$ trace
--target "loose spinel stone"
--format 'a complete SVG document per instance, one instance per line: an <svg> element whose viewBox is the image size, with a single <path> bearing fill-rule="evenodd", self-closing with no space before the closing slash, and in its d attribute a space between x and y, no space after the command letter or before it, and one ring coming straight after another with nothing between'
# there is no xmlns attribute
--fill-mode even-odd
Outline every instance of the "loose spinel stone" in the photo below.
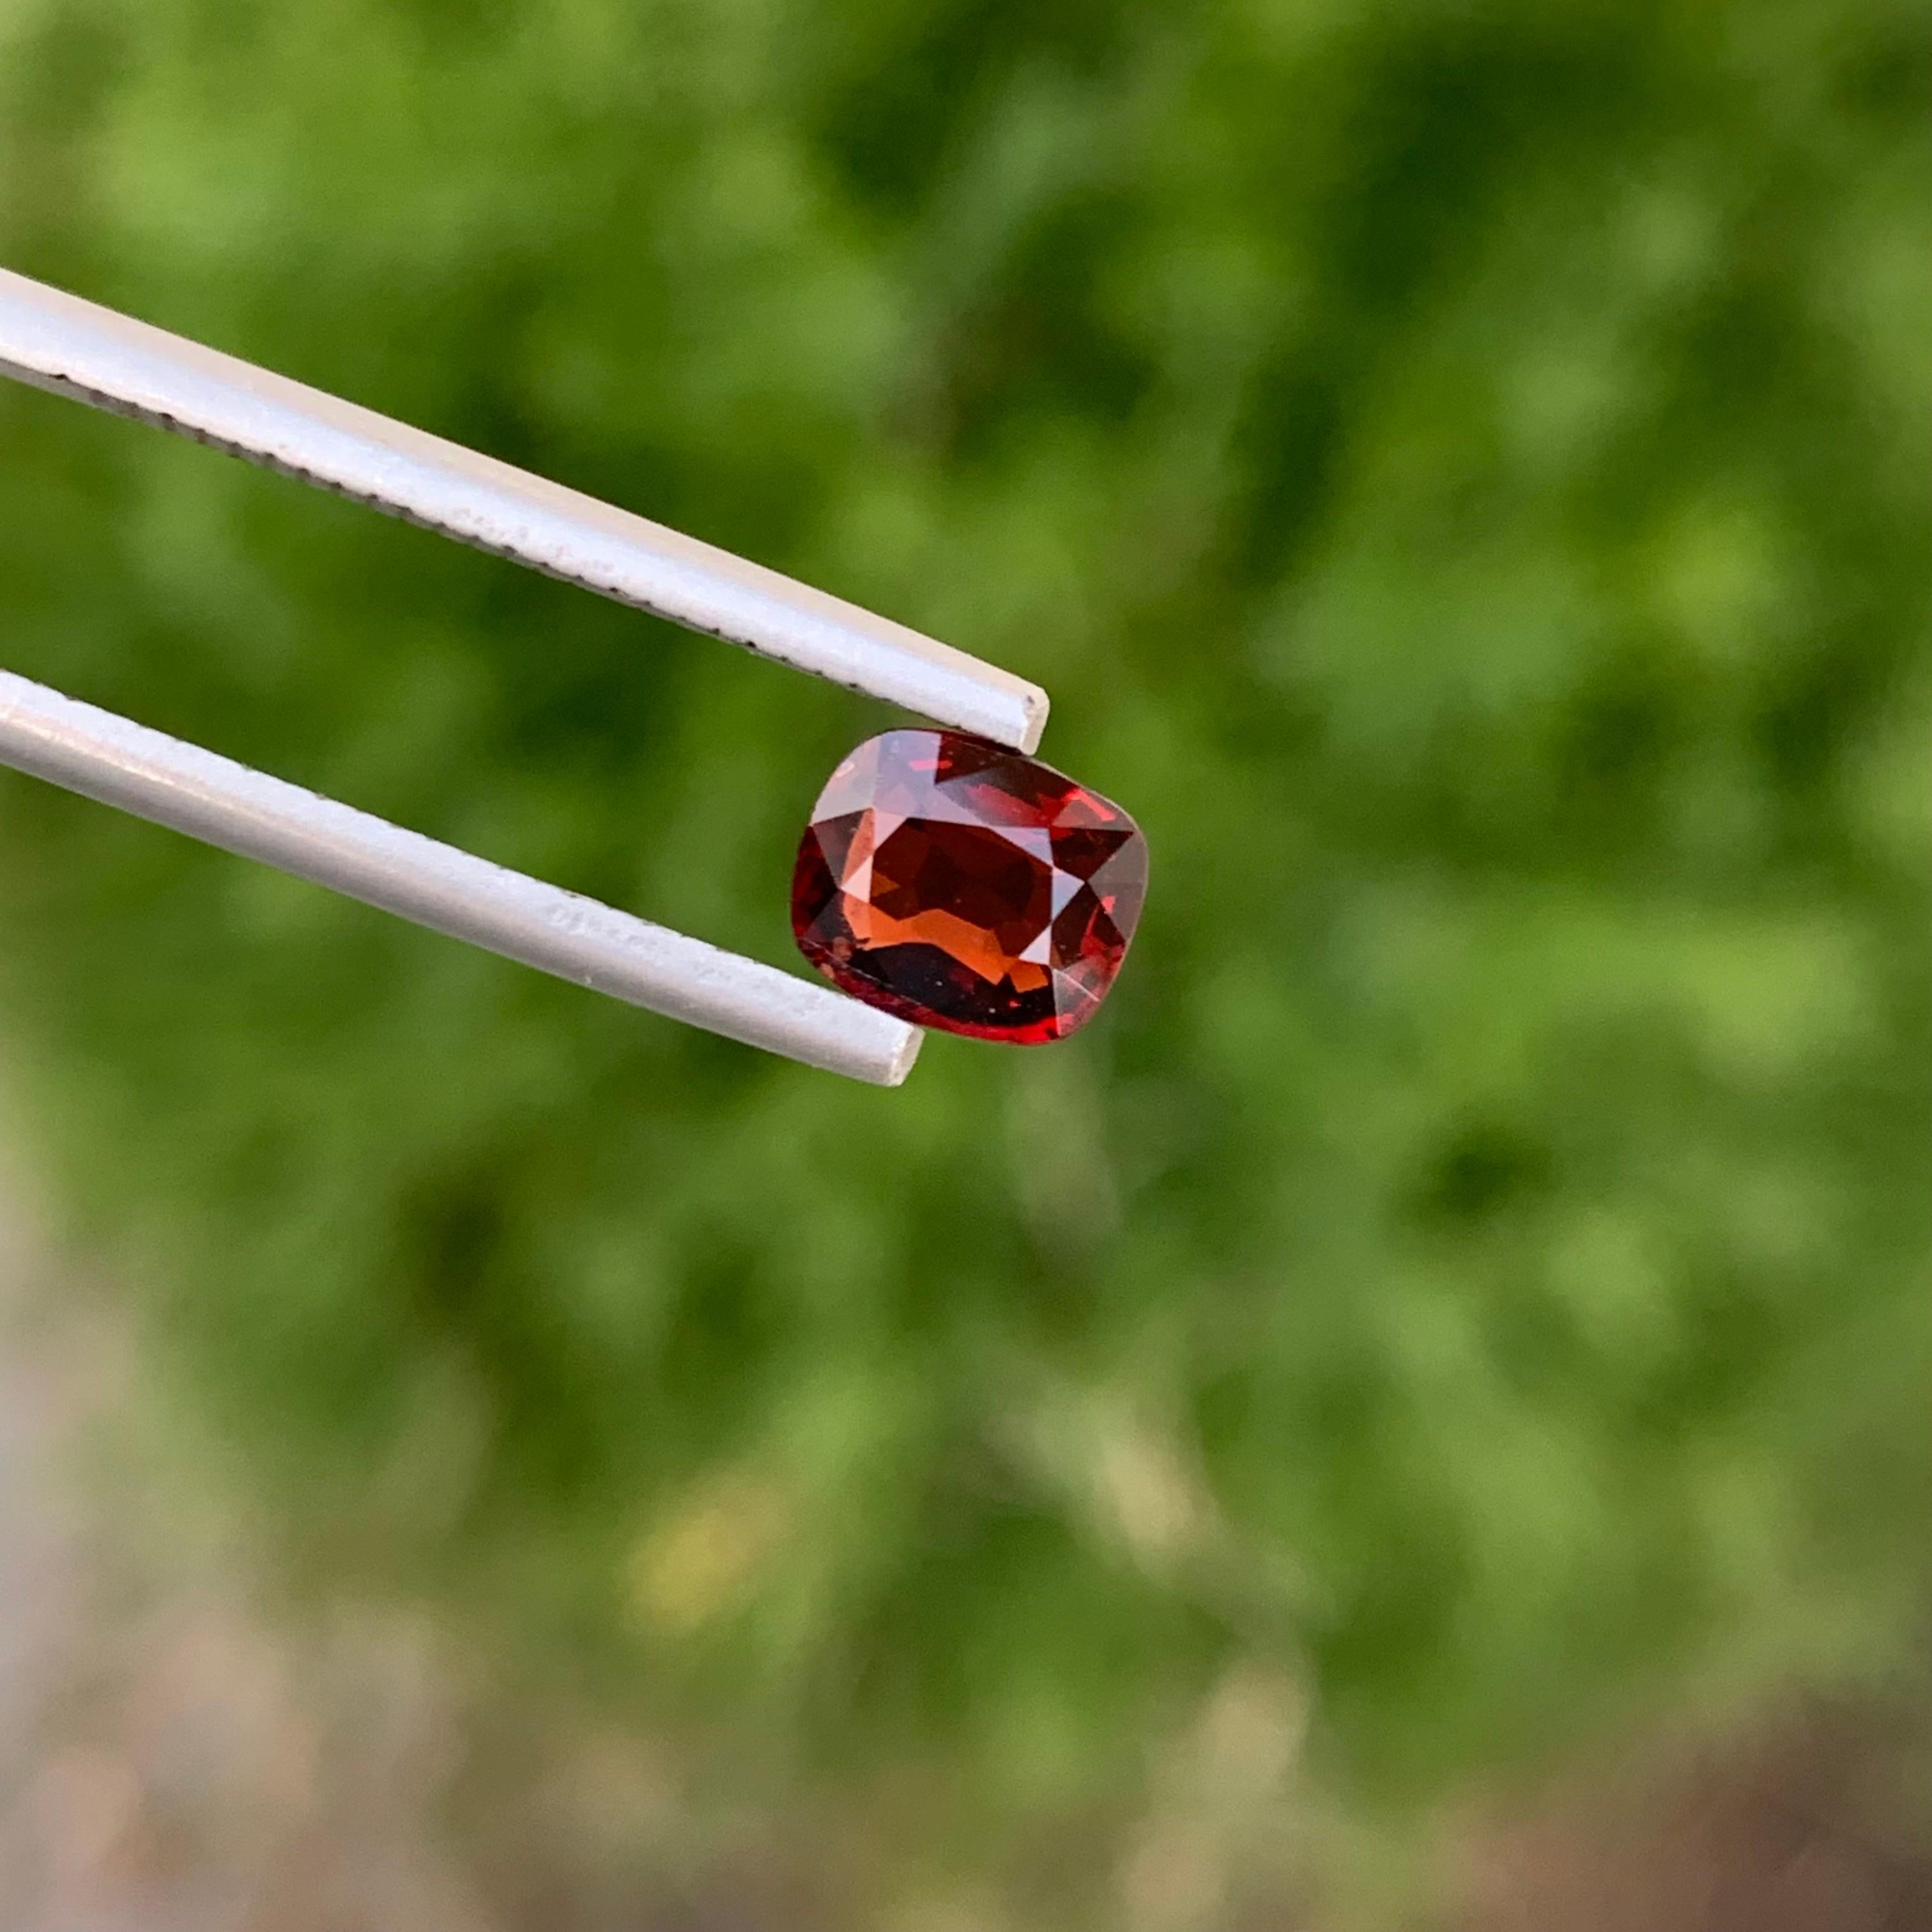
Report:
<svg viewBox="0 0 1932 1932"><path fill-rule="evenodd" d="M848 993L922 1025L990 1040L1031 1045L1066 1036L1090 1018L1117 976L1139 915L1148 878L1146 843L1132 820L1117 806L1040 763L974 736L910 728L888 732L862 745L835 772L819 799L800 850L793 886L793 928L806 957Z"/></svg>

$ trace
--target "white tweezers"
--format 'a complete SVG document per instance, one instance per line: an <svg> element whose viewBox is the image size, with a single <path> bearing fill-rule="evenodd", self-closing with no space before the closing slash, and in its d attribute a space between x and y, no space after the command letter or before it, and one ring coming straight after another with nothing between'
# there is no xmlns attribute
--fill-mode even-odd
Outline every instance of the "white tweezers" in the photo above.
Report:
<svg viewBox="0 0 1932 1932"><path fill-rule="evenodd" d="M1037 746L1049 702L1040 688L898 625L630 513L9 272L0 269L0 374L180 434L935 720L1030 752ZM816 982L725 951L504 868L4 672L0 672L0 762L616 998L837 1073L886 1086L904 1081L923 1038L920 1030Z"/></svg>

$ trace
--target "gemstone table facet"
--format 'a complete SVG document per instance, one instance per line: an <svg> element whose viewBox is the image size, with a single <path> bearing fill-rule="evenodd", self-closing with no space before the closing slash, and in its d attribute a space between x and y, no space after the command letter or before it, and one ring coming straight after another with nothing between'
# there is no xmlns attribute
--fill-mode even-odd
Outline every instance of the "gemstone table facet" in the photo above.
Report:
<svg viewBox="0 0 1932 1932"><path fill-rule="evenodd" d="M800 849L793 886L793 929L806 958L847 993L923 1026L1008 1043L1036 1044L1067 1036L1091 1018L1117 976L1142 909L1148 868L1145 842L1133 820L1116 805L1040 763L984 740L946 730L908 729L889 731L862 744L835 772L818 802Z"/></svg>

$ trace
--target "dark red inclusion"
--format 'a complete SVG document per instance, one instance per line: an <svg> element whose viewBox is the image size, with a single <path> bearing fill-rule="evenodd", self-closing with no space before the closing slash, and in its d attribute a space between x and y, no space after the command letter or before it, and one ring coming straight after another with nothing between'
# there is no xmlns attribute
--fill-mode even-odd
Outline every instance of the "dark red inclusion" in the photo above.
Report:
<svg viewBox="0 0 1932 1932"><path fill-rule="evenodd" d="M1032 1045L1066 1036L1090 1018L1116 976L1139 916L1148 875L1145 840L1120 808L1045 766L988 741L957 732L910 729L890 731L860 746L832 775L819 800L800 849L793 885L793 929L806 957L847 992L921 1025L1004 1042Z"/></svg>

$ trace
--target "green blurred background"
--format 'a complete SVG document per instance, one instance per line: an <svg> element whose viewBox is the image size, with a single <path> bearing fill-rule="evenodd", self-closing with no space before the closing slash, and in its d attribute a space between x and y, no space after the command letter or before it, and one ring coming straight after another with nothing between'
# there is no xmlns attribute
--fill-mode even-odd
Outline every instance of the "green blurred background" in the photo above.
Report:
<svg viewBox="0 0 1932 1932"><path fill-rule="evenodd" d="M1108 1922L1109 1874L1175 1742L1234 1724L1266 1860L1378 1862L1447 1799L1650 1720L1892 1671L1922 1628L1932 1523L1932 8L1915 0L0 0L0 260L744 551L1040 680L1057 700L1043 753L1137 814L1156 869L1138 948L1104 1019L1064 1047L1022 1054L938 1037L904 1091L862 1091L613 1005L16 778L0 783L0 987L21 1118L62 1193L65 1240L130 1300L208 1478L263 1523L300 1593L427 1600L499 1662L676 1748L699 1786L775 1819L862 1819L879 1887L956 1883L1041 1922ZM22 391L0 394L0 638L8 667L542 875L782 964L790 854L824 773L887 714L851 697L148 431Z"/></svg>

